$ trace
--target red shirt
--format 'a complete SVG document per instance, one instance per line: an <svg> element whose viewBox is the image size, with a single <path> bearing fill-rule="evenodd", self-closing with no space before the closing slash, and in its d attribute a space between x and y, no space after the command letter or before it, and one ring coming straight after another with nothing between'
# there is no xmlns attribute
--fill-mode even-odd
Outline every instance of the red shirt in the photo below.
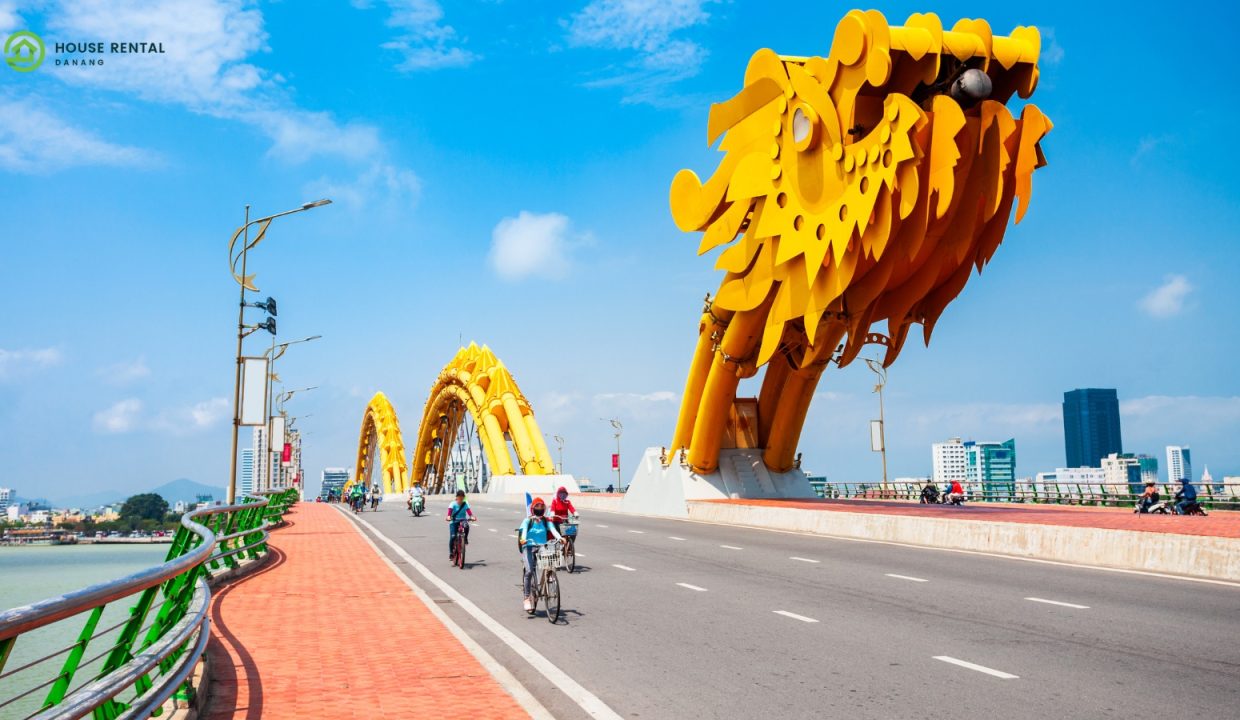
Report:
<svg viewBox="0 0 1240 720"><path fill-rule="evenodd" d="M562 502L557 495L553 500L550 507L551 513L555 518L560 519L565 518L570 512L576 514L575 508L567 498Z"/></svg>

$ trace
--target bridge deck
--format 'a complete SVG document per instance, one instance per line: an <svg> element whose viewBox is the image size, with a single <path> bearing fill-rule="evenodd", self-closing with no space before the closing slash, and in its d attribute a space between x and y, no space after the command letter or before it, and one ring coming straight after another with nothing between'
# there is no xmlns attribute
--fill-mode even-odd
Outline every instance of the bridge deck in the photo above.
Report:
<svg viewBox="0 0 1240 720"><path fill-rule="evenodd" d="M272 534L273 557L267 566L223 588L214 596L211 609L212 637L209 652L213 687L209 718L410 717L528 718L519 705L426 607L339 512L326 504L300 503L286 517L291 525Z"/></svg>
<svg viewBox="0 0 1240 720"><path fill-rule="evenodd" d="M846 499L790 500L741 499L712 501L708 502L771 506L838 512L962 519L1066 526L1233 538L1240 538L1240 517L1227 511L1213 512L1208 516L1135 515L1130 508L992 503L969 503L962 507L920 504L914 501Z"/></svg>

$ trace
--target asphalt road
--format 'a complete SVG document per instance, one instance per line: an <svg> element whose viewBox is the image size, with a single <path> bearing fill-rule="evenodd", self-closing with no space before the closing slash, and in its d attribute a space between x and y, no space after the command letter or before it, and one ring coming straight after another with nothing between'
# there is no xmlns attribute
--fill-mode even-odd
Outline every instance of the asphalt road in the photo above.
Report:
<svg viewBox="0 0 1240 720"><path fill-rule="evenodd" d="M414 519L401 504L389 503L361 517L625 718L734 718L738 717L941 718L1234 718L1240 716L1240 588L952 552L590 511L583 512L577 574L560 574L566 618L556 627L521 610L519 558L512 533L524 512L511 506L471 501L480 522L474 526L465 570L448 565L446 499L431 498L430 514ZM382 542L376 544L471 636L523 683L557 718L588 717L579 706ZM410 648L410 671L416 672L417 648Z"/></svg>

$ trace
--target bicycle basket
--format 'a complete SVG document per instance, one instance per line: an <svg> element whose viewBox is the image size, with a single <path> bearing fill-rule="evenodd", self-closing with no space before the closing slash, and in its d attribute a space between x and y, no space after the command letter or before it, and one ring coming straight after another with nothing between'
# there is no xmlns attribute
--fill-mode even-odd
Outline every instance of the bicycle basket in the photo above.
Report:
<svg viewBox="0 0 1240 720"><path fill-rule="evenodd" d="M564 523L561 527L562 534L567 537L575 537L578 533L578 525L574 523Z"/></svg>

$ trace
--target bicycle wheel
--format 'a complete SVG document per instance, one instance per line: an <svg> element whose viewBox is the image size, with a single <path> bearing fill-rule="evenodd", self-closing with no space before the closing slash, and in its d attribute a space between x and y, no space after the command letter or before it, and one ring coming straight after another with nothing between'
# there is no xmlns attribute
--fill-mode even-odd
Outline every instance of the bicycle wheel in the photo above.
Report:
<svg viewBox="0 0 1240 720"><path fill-rule="evenodd" d="M465 561L465 550L466 552L465 535L463 532L458 532L456 542L456 564L459 568L463 569Z"/></svg>
<svg viewBox="0 0 1240 720"><path fill-rule="evenodd" d="M575 570L575 540L568 537L565 546L565 562L567 570L571 575Z"/></svg>
<svg viewBox="0 0 1240 720"><path fill-rule="evenodd" d="M558 579L554 571L549 570L544 576L543 591L545 607L548 621L554 624L559 620L561 612L561 602L560 589L558 583Z"/></svg>

